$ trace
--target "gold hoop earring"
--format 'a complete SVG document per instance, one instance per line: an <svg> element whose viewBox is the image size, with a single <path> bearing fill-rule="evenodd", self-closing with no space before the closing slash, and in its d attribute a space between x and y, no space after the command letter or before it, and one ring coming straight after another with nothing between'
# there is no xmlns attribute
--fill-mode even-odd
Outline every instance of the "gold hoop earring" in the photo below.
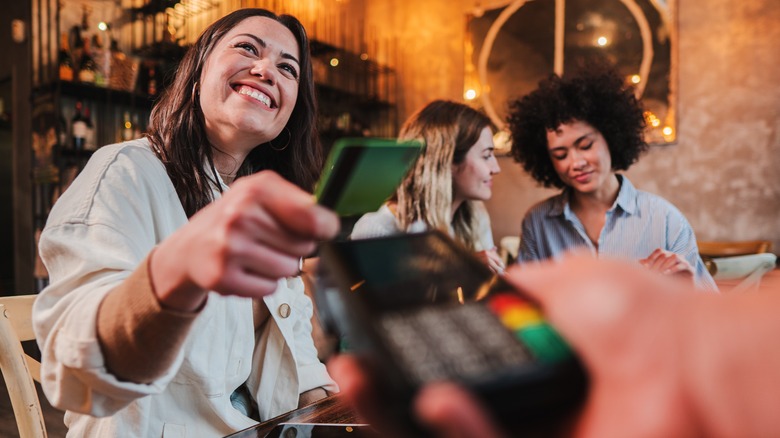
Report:
<svg viewBox="0 0 780 438"><path fill-rule="evenodd" d="M199 83L197 82L196 81L193 85L191 97L191 99L194 105L196 102L196 98L198 95Z"/></svg>
<svg viewBox="0 0 780 438"><path fill-rule="evenodd" d="M289 145L291 138L291 133L287 127L283 128L288 132L288 135L287 142L280 148L275 147L272 141L268 142L270 147L275 151L280 152L286 149Z"/></svg>

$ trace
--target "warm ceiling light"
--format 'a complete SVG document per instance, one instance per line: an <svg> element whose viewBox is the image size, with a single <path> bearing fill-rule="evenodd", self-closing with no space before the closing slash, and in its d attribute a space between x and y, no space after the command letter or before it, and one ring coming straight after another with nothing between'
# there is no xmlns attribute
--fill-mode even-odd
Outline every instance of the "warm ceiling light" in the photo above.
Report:
<svg viewBox="0 0 780 438"><path fill-rule="evenodd" d="M608 43L608 41L606 37L602 36L597 39L597 44L602 47L607 45Z"/></svg>
<svg viewBox="0 0 780 438"><path fill-rule="evenodd" d="M668 126L665 126L662 131L665 136L670 136L673 132L672 128Z"/></svg>
<svg viewBox="0 0 780 438"><path fill-rule="evenodd" d="M339 63L339 59L334 57L330 60L330 64L333 68L334 67L338 66Z"/></svg>
<svg viewBox="0 0 780 438"><path fill-rule="evenodd" d="M368 55L367 53L363 53L360 55L360 59L364 61L368 60Z"/></svg>
<svg viewBox="0 0 780 438"><path fill-rule="evenodd" d="M107 23L100 21L97 26L100 31L104 31L108 30L109 27Z"/></svg>
<svg viewBox="0 0 780 438"><path fill-rule="evenodd" d="M637 84L641 82L641 77L637 74L633 75L632 75L630 79L633 84Z"/></svg>
<svg viewBox="0 0 780 438"><path fill-rule="evenodd" d="M476 90L472 89L469 89L464 92L464 98L467 100L472 100L476 98L477 96Z"/></svg>

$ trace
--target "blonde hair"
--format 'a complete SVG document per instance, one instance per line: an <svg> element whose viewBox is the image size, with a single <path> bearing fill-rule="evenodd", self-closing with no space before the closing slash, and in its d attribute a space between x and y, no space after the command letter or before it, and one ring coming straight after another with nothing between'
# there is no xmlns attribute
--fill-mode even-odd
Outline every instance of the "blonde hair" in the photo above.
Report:
<svg viewBox="0 0 780 438"><path fill-rule="evenodd" d="M472 200L461 203L450 222L450 215L453 195L452 164L459 164L463 162L468 151L478 140L482 130L490 125L489 119L483 114L466 105L450 101L437 100L430 103L410 117L402 126L399 138L403 140L416 139L424 142L424 149L412 168L402 181L394 197L397 203L396 216L402 229L406 230L416 221L421 220L430 228L440 229L449 234L451 229L455 238L469 248L474 249L478 240L478 222Z"/></svg>

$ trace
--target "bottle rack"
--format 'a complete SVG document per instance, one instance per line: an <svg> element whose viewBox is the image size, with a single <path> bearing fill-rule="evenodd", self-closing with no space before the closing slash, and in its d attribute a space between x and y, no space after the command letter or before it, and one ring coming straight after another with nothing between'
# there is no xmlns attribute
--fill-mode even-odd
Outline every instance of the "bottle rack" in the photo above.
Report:
<svg viewBox="0 0 780 438"><path fill-rule="evenodd" d="M348 136L370 136L391 137L396 135L398 120L395 102L397 84L395 70L366 57L318 40L311 40L312 61L319 105L319 131L326 151L337 138Z"/></svg>

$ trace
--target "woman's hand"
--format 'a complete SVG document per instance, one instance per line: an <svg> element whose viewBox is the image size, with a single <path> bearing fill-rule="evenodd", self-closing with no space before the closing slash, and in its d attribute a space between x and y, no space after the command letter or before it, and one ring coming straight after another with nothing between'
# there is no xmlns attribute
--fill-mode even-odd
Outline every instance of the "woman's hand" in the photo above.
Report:
<svg viewBox="0 0 780 438"><path fill-rule="evenodd" d="M666 275L677 275L688 278L693 281L695 273L694 268L680 255L669 251L658 248L651 253L648 257L639 261L641 265L646 267L652 271Z"/></svg>
<svg viewBox="0 0 780 438"><path fill-rule="evenodd" d="M475 255L487 265L494 273L499 274L503 274L506 268L501 258L494 247L489 250L485 250L476 252Z"/></svg>
<svg viewBox="0 0 780 438"><path fill-rule="evenodd" d="M202 305L208 291L257 298L272 293L276 288L278 279L299 274L301 257L312 253L317 241L333 237L338 231L339 221L334 213L316 204L312 196L273 172L266 171L238 180L224 196L195 214L188 223L160 244L152 255L150 271L155 292L163 304L176 310L191 311Z"/></svg>

